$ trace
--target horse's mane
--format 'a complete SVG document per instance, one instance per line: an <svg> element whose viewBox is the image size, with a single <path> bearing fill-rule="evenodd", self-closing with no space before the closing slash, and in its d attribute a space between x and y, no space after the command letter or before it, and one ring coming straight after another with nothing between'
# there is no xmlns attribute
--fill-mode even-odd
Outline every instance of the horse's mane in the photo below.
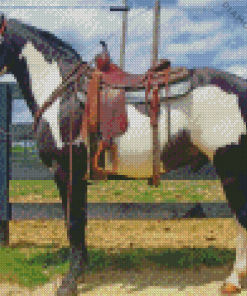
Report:
<svg viewBox="0 0 247 296"><path fill-rule="evenodd" d="M19 32L23 38L39 45L39 41L42 41L42 44L47 45L51 48L56 51L57 54L53 56L54 52L55 51L49 52L48 47L45 48L40 45L38 49L40 50L47 60L57 59L58 56L60 59L66 58L64 59L72 59L77 61L81 60L81 57L73 47L60 39L53 34L47 31L38 28L34 26L25 24L15 19L9 19L8 22L10 26L9 28L11 33L16 35L16 32Z"/></svg>

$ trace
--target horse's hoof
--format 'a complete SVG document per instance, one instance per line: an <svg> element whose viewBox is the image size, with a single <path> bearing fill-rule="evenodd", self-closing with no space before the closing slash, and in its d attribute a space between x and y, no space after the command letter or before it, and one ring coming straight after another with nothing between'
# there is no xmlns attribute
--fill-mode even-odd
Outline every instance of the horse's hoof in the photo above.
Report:
<svg viewBox="0 0 247 296"><path fill-rule="evenodd" d="M75 279L71 274L72 273L67 273L67 274L62 281L62 283L60 287L57 290L56 296L77 296L77 283Z"/></svg>
<svg viewBox="0 0 247 296"><path fill-rule="evenodd" d="M236 286L228 283L224 283L222 287L221 288L221 293L224 294L232 295L233 294L237 294L241 293L241 288L239 288Z"/></svg>
<svg viewBox="0 0 247 296"><path fill-rule="evenodd" d="M75 290L74 287L68 286L64 287L62 286L60 287L59 287L57 291L56 296L76 296L78 295L77 290L77 286Z"/></svg>
<svg viewBox="0 0 247 296"><path fill-rule="evenodd" d="M240 278L245 277L247 276L247 271L246 271L242 273L241 272L239 276Z"/></svg>

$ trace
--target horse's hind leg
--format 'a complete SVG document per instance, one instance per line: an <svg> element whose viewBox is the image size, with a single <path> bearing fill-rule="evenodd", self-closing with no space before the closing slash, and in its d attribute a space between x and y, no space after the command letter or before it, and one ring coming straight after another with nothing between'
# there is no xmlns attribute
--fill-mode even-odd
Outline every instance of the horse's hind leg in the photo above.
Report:
<svg viewBox="0 0 247 296"><path fill-rule="evenodd" d="M236 256L236 260L231 275L226 280L222 289L222 293L241 292L240 282L241 276L245 275L247 270L246 254L247 250L247 236L246 232L247 226L247 176L246 172L247 164L246 154L247 148L245 136L242 136L242 140L239 145L230 145L224 148L220 148L215 155L214 159L214 163L217 172L222 182L223 188L232 211L235 212L237 220Z"/></svg>
<svg viewBox="0 0 247 296"><path fill-rule="evenodd" d="M230 276L226 279L224 284L222 288L222 292L224 293L235 292L241 292L240 282L241 278L241 277L246 275L246 246L247 248L246 242L247 244L246 235L246 231L237 221L237 226L236 247L236 261L234 264L233 269Z"/></svg>
<svg viewBox="0 0 247 296"><path fill-rule="evenodd" d="M85 151L80 150L77 146L73 146L73 176L72 197L70 203L70 228L69 232L70 248L70 266L69 270L63 279L62 283L57 292L58 296L66 295L67 296L77 295L77 278L84 275L87 259L87 253L85 237L86 222L87 222L85 209L86 205L87 189L87 181L81 179L85 176L86 170L85 162L86 163ZM68 157L65 156L61 167L57 171L55 177L55 181L61 194L63 207L66 216L67 206L67 182L69 177L68 164Z"/></svg>

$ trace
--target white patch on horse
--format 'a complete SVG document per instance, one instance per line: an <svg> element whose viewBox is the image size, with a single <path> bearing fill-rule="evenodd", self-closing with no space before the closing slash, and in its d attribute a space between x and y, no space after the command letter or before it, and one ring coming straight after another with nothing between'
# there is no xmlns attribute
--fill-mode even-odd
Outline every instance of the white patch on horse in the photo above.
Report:
<svg viewBox="0 0 247 296"><path fill-rule="evenodd" d="M215 85L205 87L201 87L186 96L182 98L173 98L169 100L171 112L171 135L175 135L181 130L187 129L190 133L192 142L213 161L214 153L218 147L223 147L228 144L236 143L237 144L241 135L246 133L246 127L239 108L236 95L228 94ZM127 111L129 123L128 129L125 134L114 139L115 143L118 145L119 167L119 174L124 174L130 176L147 177L152 175L152 154L153 149L152 134L152 128L150 124L150 118L133 106L127 105ZM161 111L159 119L159 140L161 149L164 147L168 140L166 103L161 103Z"/></svg>
<svg viewBox="0 0 247 296"><path fill-rule="evenodd" d="M56 61L52 61L51 64L47 62L41 52L36 49L30 41L24 47L19 57L20 59L25 57L28 66L33 95L35 100L40 107L42 107L52 93L62 82L62 78L59 67ZM58 148L61 149L63 146L58 120L58 116L60 101L59 97L52 105L52 106L47 109L42 116L50 125L51 132L54 139Z"/></svg>
<svg viewBox="0 0 247 296"><path fill-rule="evenodd" d="M189 117L189 129L191 132L191 137L194 144L208 155L211 161L216 148L232 144L236 144L239 142L239 138L242 134L246 134L246 126L243 118L242 118L240 109L238 105L238 99L236 95L232 94L228 94L220 88L216 86L209 86L205 87L201 87L193 91L189 96L192 103L191 117Z"/></svg>
<svg viewBox="0 0 247 296"><path fill-rule="evenodd" d="M128 124L128 129L124 135L115 138L114 141L118 146L118 153L120 165L119 166L119 174L123 174L138 177L149 177L152 175L153 141L153 133L149 117L140 112L133 106L127 104ZM174 135L180 130L188 128L188 116L190 113L190 103L188 98L183 98L183 104L177 102L176 99L171 99L171 134ZM159 136L160 150L164 147L168 140L168 136L166 124L166 118L167 114L166 110L165 103L161 103L161 113L159 119Z"/></svg>

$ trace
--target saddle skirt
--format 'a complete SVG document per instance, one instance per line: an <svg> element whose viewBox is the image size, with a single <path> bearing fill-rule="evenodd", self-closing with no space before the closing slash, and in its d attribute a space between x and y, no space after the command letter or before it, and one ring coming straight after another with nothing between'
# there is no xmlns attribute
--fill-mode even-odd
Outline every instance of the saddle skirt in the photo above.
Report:
<svg viewBox="0 0 247 296"><path fill-rule="evenodd" d="M101 140L111 145L111 139L115 137L120 136L126 132L128 125L128 121L126 109L125 98L125 89L113 89L109 86L105 84L105 78L106 72L101 72L97 68L94 72L91 79L88 84L87 101L85 105L85 116L83 117L82 130L82 136L83 140L87 140L87 133L93 132L97 132L98 128L101 134ZM110 75L115 76L115 70ZM107 73L109 73L108 69Z"/></svg>

